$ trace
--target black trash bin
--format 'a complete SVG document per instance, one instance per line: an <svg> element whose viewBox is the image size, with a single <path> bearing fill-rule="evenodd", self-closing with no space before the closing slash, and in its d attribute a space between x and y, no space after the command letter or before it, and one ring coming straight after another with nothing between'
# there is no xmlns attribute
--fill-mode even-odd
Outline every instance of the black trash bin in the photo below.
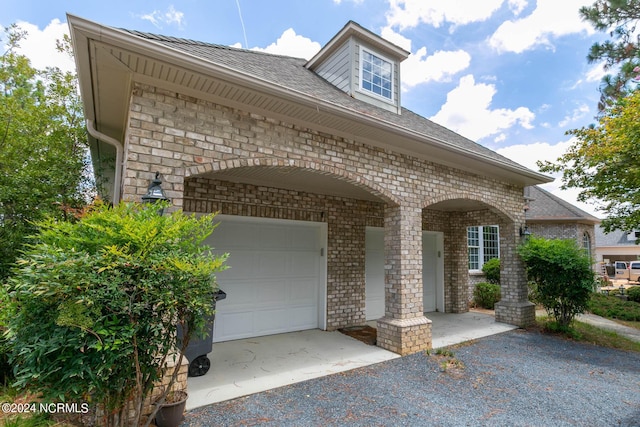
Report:
<svg viewBox="0 0 640 427"><path fill-rule="evenodd" d="M203 376L207 373L210 367L210 361L206 355L212 351L212 342L213 330L215 318L215 314L208 318L205 330L205 336L192 336L185 352L185 355L189 361L188 376L191 377ZM214 311L216 307L216 302L221 300L226 299L226 293L220 289L216 294L213 306ZM178 329L178 336L181 340L182 333L180 326Z"/></svg>

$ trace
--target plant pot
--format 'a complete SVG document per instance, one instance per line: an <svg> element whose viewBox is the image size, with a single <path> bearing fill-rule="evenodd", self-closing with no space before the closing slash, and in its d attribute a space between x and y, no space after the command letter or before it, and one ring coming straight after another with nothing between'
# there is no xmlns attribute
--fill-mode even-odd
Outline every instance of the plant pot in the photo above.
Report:
<svg viewBox="0 0 640 427"><path fill-rule="evenodd" d="M161 404L155 418L155 424L159 427L175 427L179 425L183 419L183 415L185 410L187 398L188 396L186 392L178 392L180 395L176 401Z"/></svg>

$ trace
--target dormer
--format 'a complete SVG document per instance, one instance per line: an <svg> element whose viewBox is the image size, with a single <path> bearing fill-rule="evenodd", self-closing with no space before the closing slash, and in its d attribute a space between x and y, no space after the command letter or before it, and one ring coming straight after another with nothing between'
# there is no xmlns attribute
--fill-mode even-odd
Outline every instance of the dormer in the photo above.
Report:
<svg viewBox="0 0 640 427"><path fill-rule="evenodd" d="M308 61L305 67L313 71L338 88L355 98L399 114L401 110L401 96L400 63L409 56L409 52L387 41L350 20L313 58Z"/></svg>

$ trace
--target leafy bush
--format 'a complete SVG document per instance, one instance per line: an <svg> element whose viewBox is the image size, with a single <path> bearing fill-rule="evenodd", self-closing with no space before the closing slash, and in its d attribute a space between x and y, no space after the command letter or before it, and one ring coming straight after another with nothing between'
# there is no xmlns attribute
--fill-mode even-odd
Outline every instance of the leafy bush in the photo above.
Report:
<svg viewBox="0 0 640 427"><path fill-rule="evenodd" d="M189 217L179 212L163 216L158 215L158 206L123 203L111 208L101 204L93 207L78 221L73 223L48 220L40 223L36 242L28 248L9 282L10 295L15 314L7 321L13 348L12 357L16 370L15 386L41 393L44 401L95 401L106 414L100 425L139 425L144 400L163 375L168 358L176 358L175 348L180 350L173 376L174 380L191 333L203 333L206 318L214 313L212 307L217 289L214 273L222 269L225 257L214 257L202 242L214 229L213 216ZM177 324L187 331L180 347L176 335ZM127 406L132 404L135 415L131 420Z"/></svg>
<svg viewBox="0 0 640 427"><path fill-rule="evenodd" d="M628 321L640 321L640 304L632 301L625 301L615 296L606 295L594 293L591 298L588 305L588 310L592 313L607 318Z"/></svg>
<svg viewBox="0 0 640 427"><path fill-rule="evenodd" d="M629 288L627 292L629 300L638 303L640 303L640 286L634 286L636 287Z"/></svg>
<svg viewBox="0 0 640 427"><path fill-rule="evenodd" d="M0 387L11 381L13 377L11 367L9 363L9 358L10 348L9 341L6 335L6 324L7 320L10 316L8 309L10 306L9 299L4 286L0 288Z"/></svg>
<svg viewBox="0 0 640 427"><path fill-rule="evenodd" d="M482 267L482 271L485 275L486 280L490 283L496 284L500 284L500 258L493 258L488 261L484 263Z"/></svg>
<svg viewBox="0 0 640 427"><path fill-rule="evenodd" d="M500 300L501 296L500 291L500 286L496 284L492 283L487 283L483 282L476 285L474 291L474 300L477 305L483 308L489 309L493 310L496 303Z"/></svg>
<svg viewBox="0 0 640 427"><path fill-rule="evenodd" d="M541 304L550 316L563 328L569 327L575 316L585 311L594 287L594 274L591 268L591 259L581 247L573 240L548 239L536 237L531 237L518 248L518 252L525 263L528 279L531 286L531 296L535 302Z"/></svg>

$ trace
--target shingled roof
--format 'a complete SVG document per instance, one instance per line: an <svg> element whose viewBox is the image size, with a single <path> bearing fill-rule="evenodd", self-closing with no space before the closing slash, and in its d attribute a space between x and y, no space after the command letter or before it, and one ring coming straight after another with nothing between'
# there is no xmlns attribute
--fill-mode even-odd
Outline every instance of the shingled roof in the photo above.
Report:
<svg viewBox="0 0 640 427"><path fill-rule="evenodd" d="M271 54L221 45L137 31L121 29L132 35L217 65L226 67L239 73L274 84L298 93L303 93L311 97L334 104L359 113L430 138L443 141L454 147L501 163L509 167L532 172L523 166L473 141L427 119L405 108L401 109L401 114L397 114L355 98L337 88L315 73L305 67L306 59Z"/></svg>
<svg viewBox="0 0 640 427"><path fill-rule="evenodd" d="M600 223L599 219L571 204L547 191L537 186L530 186L525 188L525 198L528 199L528 209L525 213L525 217L528 222L557 221L571 221L595 224Z"/></svg>

